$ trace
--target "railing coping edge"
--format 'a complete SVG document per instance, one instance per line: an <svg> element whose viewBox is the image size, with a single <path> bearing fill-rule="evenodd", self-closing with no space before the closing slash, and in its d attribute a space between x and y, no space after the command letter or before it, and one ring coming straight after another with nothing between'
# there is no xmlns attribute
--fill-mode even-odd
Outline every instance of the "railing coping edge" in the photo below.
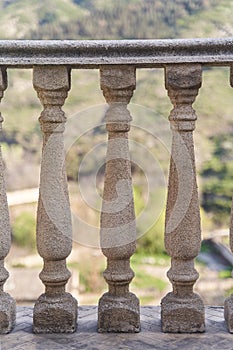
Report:
<svg viewBox="0 0 233 350"><path fill-rule="evenodd" d="M233 62L233 37L227 38L212 38L180 39L159 39L153 40L149 39L141 40L0 40L0 65L30 67L34 65L67 65L75 67L92 68L96 68L103 65L121 65L130 64L139 67L161 67L167 64L184 63L192 63L215 64L227 65Z"/></svg>

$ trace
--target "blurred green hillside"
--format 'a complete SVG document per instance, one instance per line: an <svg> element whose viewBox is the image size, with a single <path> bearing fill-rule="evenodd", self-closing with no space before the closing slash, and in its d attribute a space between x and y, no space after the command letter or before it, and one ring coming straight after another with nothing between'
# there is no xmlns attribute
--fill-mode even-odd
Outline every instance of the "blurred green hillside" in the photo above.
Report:
<svg viewBox="0 0 233 350"><path fill-rule="evenodd" d="M0 35L2 39L82 39L92 39L155 38L174 38L178 36L183 36L183 29L186 28L194 16L203 18L202 12L208 13L209 18L212 18L211 13L221 1L213 0L120 0L57 0L53 1L41 0L3 0L1 3L0 26L2 30ZM213 25L218 19L217 15L213 20Z"/></svg>

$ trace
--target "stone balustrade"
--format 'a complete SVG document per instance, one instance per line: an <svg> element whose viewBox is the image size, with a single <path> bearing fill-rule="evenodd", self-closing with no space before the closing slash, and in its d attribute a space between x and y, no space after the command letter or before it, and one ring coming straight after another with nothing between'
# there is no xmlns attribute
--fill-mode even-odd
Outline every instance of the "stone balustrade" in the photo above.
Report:
<svg viewBox="0 0 233 350"><path fill-rule="evenodd" d="M40 188L37 219L37 248L45 264L39 276L45 286L45 293L39 296L34 308L33 329L35 333L70 333L76 330L77 310L77 301L64 289L71 274L66 265L66 259L71 252L72 234L71 218L66 176L64 165L64 149L63 134L65 127L66 118L62 108L70 88L70 77L73 68L100 69L100 87L109 106L105 116L108 139L100 234L100 242L103 253L107 259L107 267L103 274L110 290L100 298L98 313L98 332L140 332L139 299L129 291L129 286L134 274L130 266L130 258L136 250L136 231L128 136L132 117L127 108L136 86L136 70L142 68L165 68L165 85L170 99L174 107L170 114L169 119L172 131L172 144L167 202L165 233L165 247L171 258L171 267L167 274L174 290L162 299L161 304L162 331L176 333L205 332L204 306L201 297L193 292L193 286L199 276L194 266L194 259L199 252L201 240L200 218L196 177L193 133L195 126L196 115L192 105L202 84L202 67L210 65L222 65L231 67L231 83L233 87L233 39L224 39L103 41L0 41L0 93L1 99L7 86L7 68L33 68L33 85L43 106L43 110L39 119L43 136ZM2 157L0 153L0 185L1 189L0 202L1 209L0 224L0 333L8 333L14 328L16 304L10 295L4 292L4 284L9 275L4 266L4 260L10 250L10 225L4 181ZM230 332L233 332L233 295L225 302L225 318ZM119 203L119 191L123 191L124 195ZM230 236L233 251L233 227Z"/></svg>

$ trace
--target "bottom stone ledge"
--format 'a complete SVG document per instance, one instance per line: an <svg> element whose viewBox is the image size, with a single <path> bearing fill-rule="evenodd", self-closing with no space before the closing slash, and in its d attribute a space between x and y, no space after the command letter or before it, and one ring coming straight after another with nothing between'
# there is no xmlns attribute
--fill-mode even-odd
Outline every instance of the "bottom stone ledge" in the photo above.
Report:
<svg viewBox="0 0 233 350"><path fill-rule="evenodd" d="M161 333L160 307L156 306L145 306L141 307L141 333L118 334L114 333L101 334L97 332L97 306L79 306L78 327L76 332L72 334L42 334L38 335L32 333L32 315L33 311L32 307L17 307L17 312L16 325L12 332L1 336L0 339L0 350L10 350L14 349L21 350L30 350L34 349L41 350L65 350L69 349L78 350L82 349L109 350L129 349L140 350L162 350L166 349L173 350L207 350L232 349L232 334L230 334L224 321L224 312L223 307L209 306L205 308L206 318L206 332L201 334L187 334Z"/></svg>
<svg viewBox="0 0 233 350"><path fill-rule="evenodd" d="M2 292L0 294L0 334L6 334L10 332L13 328L15 324L16 316L16 305L15 301L8 293ZM0 350L1 348L1 343L0 345Z"/></svg>
<svg viewBox="0 0 233 350"><path fill-rule="evenodd" d="M231 295L230 297L225 300L224 307L224 316L228 329L230 333L233 333L233 296Z"/></svg>
<svg viewBox="0 0 233 350"><path fill-rule="evenodd" d="M189 298L179 298L171 292L164 297L161 302L161 321L162 331L166 333L201 333L205 331L205 315L204 306L202 301L199 295L193 293Z"/></svg>
<svg viewBox="0 0 233 350"><path fill-rule="evenodd" d="M45 295L47 294L42 294L37 301L34 307L33 318L33 333L72 333L76 331L77 323L77 302L70 293L65 293L61 296L57 297L49 297Z"/></svg>
<svg viewBox="0 0 233 350"><path fill-rule="evenodd" d="M105 293L99 301L98 316L98 332L102 333L105 332L113 332L132 333L136 333L140 331L140 310L139 301L137 297L133 293L129 293L126 297L116 297Z"/></svg>

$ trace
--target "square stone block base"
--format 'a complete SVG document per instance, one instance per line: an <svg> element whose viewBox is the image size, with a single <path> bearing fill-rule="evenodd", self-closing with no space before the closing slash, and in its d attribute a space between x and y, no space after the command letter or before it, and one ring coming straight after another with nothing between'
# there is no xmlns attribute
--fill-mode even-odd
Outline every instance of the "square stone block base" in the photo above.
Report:
<svg viewBox="0 0 233 350"><path fill-rule="evenodd" d="M205 332L205 317L204 306L202 301L199 295L193 293L190 297L179 298L172 293L168 293L161 301L161 313L162 331L170 333L190 333Z"/></svg>
<svg viewBox="0 0 233 350"><path fill-rule="evenodd" d="M65 293L56 297L45 296L47 294L42 294L37 301L34 307L33 318L33 329L34 333L72 333L76 331L77 325L77 302L70 293Z"/></svg>
<svg viewBox="0 0 233 350"><path fill-rule="evenodd" d="M98 312L98 332L117 332L134 333L140 331L140 312L139 301L137 297L133 293L129 293L126 297L120 297L109 295L109 293L105 293L99 301Z"/></svg>
<svg viewBox="0 0 233 350"><path fill-rule="evenodd" d="M230 333L233 333L233 297L231 296L225 300L224 307L224 314L225 320L227 324L228 329Z"/></svg>
<svg viewBox="0 0 233 350"><path fill-rule="evenodd" d="M16 318L16 304L15 300L7 293L4 292L0 293L0 334L6 334L10 332L14 327ZM0 347L1 349L1 345L0 343Z"/></svg>

